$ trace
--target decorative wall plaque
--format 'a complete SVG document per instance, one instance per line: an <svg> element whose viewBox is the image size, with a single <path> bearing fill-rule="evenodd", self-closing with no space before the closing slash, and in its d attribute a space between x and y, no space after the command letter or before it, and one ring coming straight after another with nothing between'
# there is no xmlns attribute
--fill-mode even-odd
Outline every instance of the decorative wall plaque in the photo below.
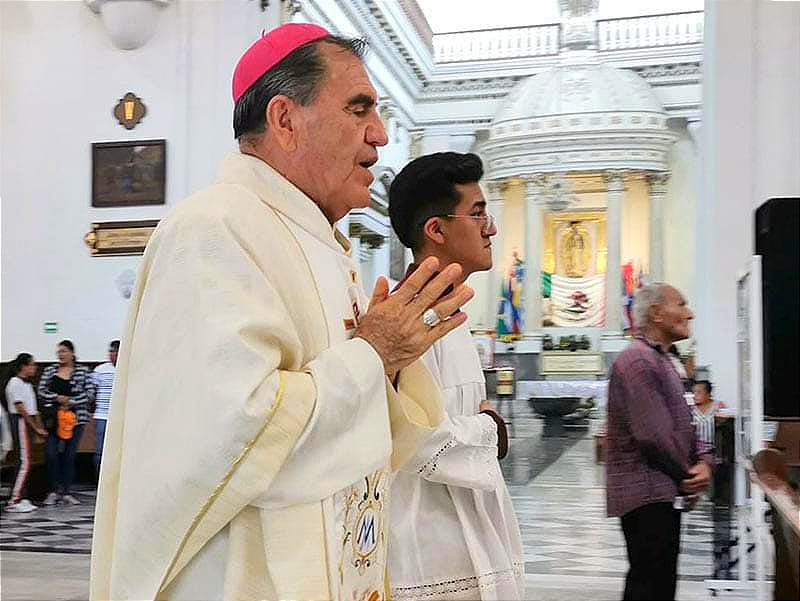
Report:
<svg viewBox="0 0 800 601"><path fill-rule="evenodd" d="M92 254L96 256L107 255L141 255L159 220L142 220L140 221L101 222L91 224L91 231L86 234L84 239Z"/></svg>
<svg viewBox="0 0 800 601"><path fill-rule="evenodd" d="M566 352L552 351L545 351L540 354L540 374L545 375L601 375L605 373L604 364L604 357L602 353L583 351Z"/></svg>
<svg viewBox="0 0 800 601"><path fill-rule="evenodd" d="M122 126L131 131L142 119L146 114L147 110L141 99L132 92L127 92L119 101L112 111L114 115Z"/></svg>

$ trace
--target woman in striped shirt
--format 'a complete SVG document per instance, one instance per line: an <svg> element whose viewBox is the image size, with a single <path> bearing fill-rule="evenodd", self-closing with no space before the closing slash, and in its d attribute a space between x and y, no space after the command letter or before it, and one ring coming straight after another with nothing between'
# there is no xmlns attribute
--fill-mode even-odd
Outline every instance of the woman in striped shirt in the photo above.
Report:
<svg viewBox="0 0 800 601"><path fill-rule="evenodd" d="M76 363L74 344L69 340L63 340L58 344L57 351L58 363L45 367L39 383L38 394L45 410L52 417L44 422L48 430L46 445L47 466L51 489L43 505L55 505L59 500L66 504L76 505L81 503L70 493L75 474L75 455L85 426L89 418L89 404L94 401L96 388L88 370L85 366ZM60 405L76 413L76 424L72 433L72 438L65 443L63 453L59 449L59 439L57 431L57 422L53 419Z"/></svg>
<svg viewBox="0 0 800 601"><path fill-rule="evenodd" d="M707 380L699 380L694 383L693 389L694 399L694 405L692 408L693 419L697 433L697 438L701 445L704 452L713 452L714 448L714 419L718 410L724 408L724 403L714 400L711 394L713 387L711 383Z"/></svg>

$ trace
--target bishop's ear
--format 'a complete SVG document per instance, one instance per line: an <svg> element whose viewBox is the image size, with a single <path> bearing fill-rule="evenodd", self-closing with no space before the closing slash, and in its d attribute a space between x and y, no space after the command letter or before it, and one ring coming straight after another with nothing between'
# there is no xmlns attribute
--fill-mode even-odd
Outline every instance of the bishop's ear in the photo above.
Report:
<svg viewBox="0 0 800 601"><path fill-rule="evenodd" d="M266 119L267 129L271 132L274 139L281 147L284 150L288 152L294 151L297 147L297 123L296 121L299 117L296 103L285 95L276 95L269 102L266 109Z"/></svg>

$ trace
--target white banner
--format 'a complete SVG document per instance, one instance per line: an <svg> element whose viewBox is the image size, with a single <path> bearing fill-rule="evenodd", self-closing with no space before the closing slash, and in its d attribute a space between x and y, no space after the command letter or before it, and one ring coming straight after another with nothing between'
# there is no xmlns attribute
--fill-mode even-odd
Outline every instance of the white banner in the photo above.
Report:
<svg viewBox="0 0 800 601"><path fill-rule="evenodd" d="M553 274L551 278L551 307L549 317L554 325L562 327L599 327L605 325L605 273L585 278L569 278Z"/></svg>

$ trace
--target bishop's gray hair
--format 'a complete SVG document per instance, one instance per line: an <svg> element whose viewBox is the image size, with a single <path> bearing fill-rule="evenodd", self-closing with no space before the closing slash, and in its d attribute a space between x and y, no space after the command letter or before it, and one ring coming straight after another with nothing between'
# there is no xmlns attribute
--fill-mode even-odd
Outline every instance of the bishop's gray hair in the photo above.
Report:
<svg viewBox="0 0 800 601"><path fill-rule="evenodd" d="M266 109L273 96L284 95L305 107L313 101L327 72L328 67L320 49L322 44L332 44L350 53L363 61L367 48L367 42L363 39L329 35L312 41L298 47L258 79L235 103L233 118L234 137L239 141L254 142L266 129Z"/></svg>
<svg viewBox="0 0 800 601"><path fill-rule="evenodd" d="M638 290L635 296L633 306L633 313L634 325L637 330L646 327L650 325L650 308L663 302L664 298L664 293L669 285L661 282L655 282L647 285Z"/></svg>

